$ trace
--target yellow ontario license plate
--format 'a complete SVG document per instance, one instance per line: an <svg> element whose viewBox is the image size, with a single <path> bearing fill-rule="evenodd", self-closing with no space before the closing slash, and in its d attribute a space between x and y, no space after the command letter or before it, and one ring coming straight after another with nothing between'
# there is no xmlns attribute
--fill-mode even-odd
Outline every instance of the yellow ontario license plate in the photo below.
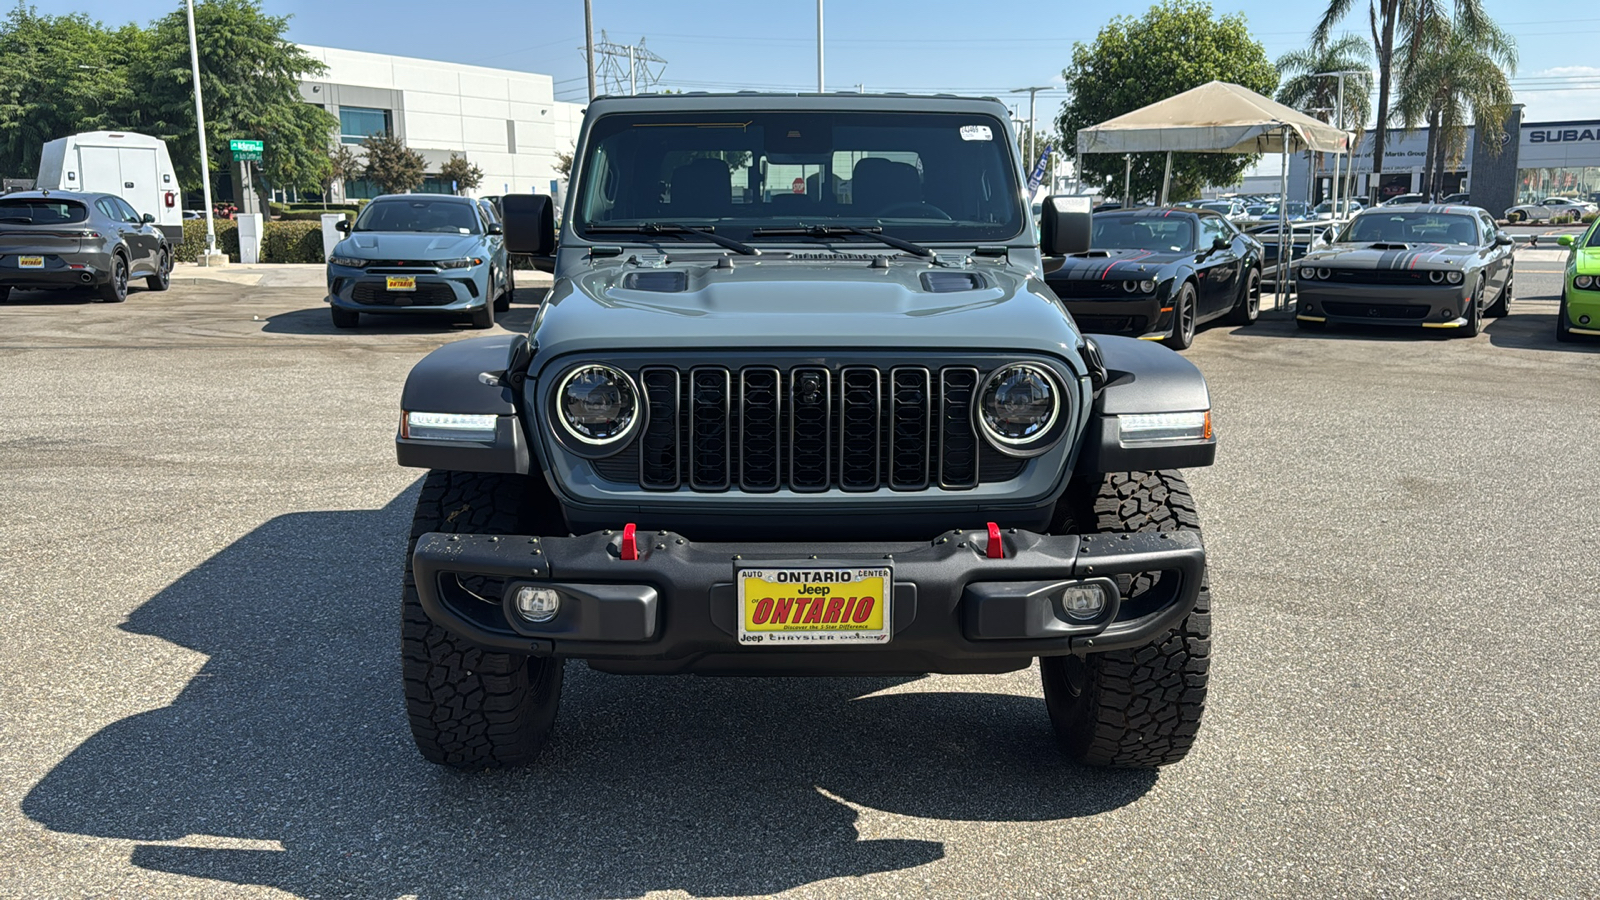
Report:
<svg viewBox="0 0 1600 900"><path fill-rule="evenodd" d="M390 291L416 291L416 280L415 276L388 276L386 279L386 288Z"/></svg>
<svg viewBox="0 0 1600 900"><path fill-rule="evenodd" d="M44 258L41 256L20 256L18 259L18 264L20 268L40 269L44 267Z"/></svg>
<svg viewBox="0 0 1600 900"><path fill-rule="evenodd" d="M778 644L797 645L885 644L890 640L892 621L888 599L893 584L890 567L856 568L830 568L739 569L737 573L740 609L739 642L744 645Z"/></svg>

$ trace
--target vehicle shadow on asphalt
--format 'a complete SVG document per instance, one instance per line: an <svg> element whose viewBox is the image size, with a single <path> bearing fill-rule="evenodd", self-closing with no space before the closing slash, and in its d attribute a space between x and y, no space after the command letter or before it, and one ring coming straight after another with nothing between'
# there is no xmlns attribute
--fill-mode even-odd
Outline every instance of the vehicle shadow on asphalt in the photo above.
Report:
<svg viewBox="0 0 1600 900"><path fill-rule="evenodd" d="M869 812L863 838L853 804L912 817L974 821L1044 821L1091 815L1128 805L1154 787L1155 773L1091 770L1063 762L1053 745L1041 699L986 693L877 692L916 681L902 678L770 679L606 676L571 662L555 737L538 764L515 772L459 773L426 764L411 745L401 698L397 657L399 560L416 486L382 509L296 513L271 519L136 608L122 628L191 648L210 657L170 705L119 720L85 741L34 786L22 803L24 814L53 831L135 841L132 863L148 869L307 894L455 896L524 893L566 897L636 896L655 890L682 890L694 895L763 895L825 879L906 869L943 859L942 842L892 837L897 821ZM278 842L282 849L239 849L240 841Z"/></svg>
<svg viewBox="0 0 1600 900"><path fill-rule="evenodd" d="M364 333L414 335L438 334L471 329L464 315L458 316L363 314L356 329L341 329L334 326L327 304L314 307L269 316L262 326L262 332L303 335L351 335ZM510 311L496 313L496 325L508 331L520 333L527 332L548 289L541 288L520 288L515 291Z"/></svg>
<svg viewBox="0 0 1600 900"><path fill-rule="evenodd" d="M68 306L87 305L99 302L97 295L89 290L81 289L59 290L14 290L9 293L6 299L0 302L0 307L11 306ZM138 287L130 285L128 293L130 298L140 291Z"/></svg>
<svg viewBox="0 0 1600 900"><path fill-rule="evenodd" d="M1575 336L1575 340L1569 343L1559 342L1555 335L1558 304L1553 302L1549 304L1550 312L1546 314L1522 312L1496 320L1487 325L1485 330L1494 346L1517 349L1530 349L1592 354L1600 352L1600 339L1582 335Z"/></svg>

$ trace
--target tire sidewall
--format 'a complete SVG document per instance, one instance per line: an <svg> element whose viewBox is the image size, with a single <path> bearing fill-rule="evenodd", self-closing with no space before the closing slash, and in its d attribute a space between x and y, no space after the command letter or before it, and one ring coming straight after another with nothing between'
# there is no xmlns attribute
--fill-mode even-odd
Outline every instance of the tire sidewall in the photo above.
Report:
<svg viewBox="0 0 1600 900"><path fill-rule="evenodd" d="M1185 281L1174 300L1172 334L1164 341L1168 347L1175 350L1184 350L1192 346L1196 325L1196 294L1192 284Z"/></svg>

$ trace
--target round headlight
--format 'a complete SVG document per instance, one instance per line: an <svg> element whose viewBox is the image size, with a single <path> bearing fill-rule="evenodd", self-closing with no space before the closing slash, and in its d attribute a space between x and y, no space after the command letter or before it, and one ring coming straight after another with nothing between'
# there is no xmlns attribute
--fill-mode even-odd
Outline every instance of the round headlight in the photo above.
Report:
<svg viewBox="0 0 1600 900"><path fill-rule="evenodd" d="M1429 273L1429 280L1436 284L1442 283L1444 276L1442 272L1438 271L1433 271Z"/></svg>
<svg viewBox="0 0 1600 900"><path fill-rule="evenodd" d="M1463 280L1463 273L1460 271L1449 271L1446 275L1447 282L1453 285L1460 284Z"/></svg>
<svg viewBox="0 0 1600 900"><path fill-rule="evenodd" d="M1123 288L1125 292L1132 293L1136 292L1138 289L1138 281L1128 281L1123 283Z"/></svg>
<svg viewBox="0 0 1600 900"><path fill-rule="evenodd" d="M555 398L557 417L568 433L582 443L594 446L612 445L630 435L639 418L638 393L631 378L624 372L606 365L590 364L574 368L560 382Z"/></svg>
<svg viewBox="0 0 1600 900"><path fill-rule="evenodd" d="M1319 268L1317 271L1317 278L1324 280L1331 278L1331 270L1328 268Z"/></svg>
<svg viewBox="0 0 1600 900"><path fill-rule="evenodd" d="M1589 289L1594 284L1594 280L1591 276L1583 275L1574 277L1574 286L1580 289Z"/></svg>
<svg viewBox="0 0 1600 900"><path fill-rule="evenodd" d="M1307 280L1315 280L1317 273L1314 268L1307 267L1300 270L1300 278Z"/></svg>
<svg viewBox="0 0 1600 900"><path fill-rule="evenodd" d="M1053 375L1044 366L1028 363L1004 365L993 372L985 382L978 406L978 419L987 438L999 449L1011 455L1029 456L1044 452L1048 447L1048 438L1060 418L1061 392Z"/></svg>
<svg viewBox="0 0 1600 900"><path fill-rule="evenodd" d="M1139 290L1144 293L1150 293L1154 292L1157 283L1153 280L1144 280L1139 283Z"/></svg>

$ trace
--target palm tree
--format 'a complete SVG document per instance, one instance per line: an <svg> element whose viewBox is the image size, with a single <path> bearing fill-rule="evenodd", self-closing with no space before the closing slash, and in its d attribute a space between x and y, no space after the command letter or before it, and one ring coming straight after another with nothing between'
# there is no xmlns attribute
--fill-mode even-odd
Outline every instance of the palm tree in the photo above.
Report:
<svg viewBox="0 0 1600 900"><path fill-rule="evenodd" d="M1484 127L1495 127L1504 122L1514 98L1506 72L1514 72L1518 59L1514 40L1493 23L1485 19L1471 24L1451 18L1435 4L1419 5L1414 18L1405 24L1407 40L1401 50L1393 119L1408 132L1425 120L1429 130L1422 190L1430 196L1438 192L1447 162L1458 164L1465 151L1467 126L1474 121ZM1496 153L1500 144L1489 140L1483 145Z"/></svg>
<svg viewBox="0 0 1600 900"><path fill-rule="evenodd" d="M1336 124L1342 123L1344 130L1357 132L1357 139L1348 149L1352 157L1358 147L1371 113L1371 75L1347 76L1343 94L1343 115L1339 116L1340 95L1338 81L1330 77L1318 77L1320 73L1370 70L1372 65L1372 48L1365 39L1355 35L1345 34L1332 42L1314 41L1310 47L1283 55L1274 63L1283 81L1276 95L1277 102L1299 109L1324 109L1333 111L1331 121ZM1349 179L1349 168L1341 182ZM1348 191L1341 189L1340 195L1347 195Z"/></svg>
<svg viewBox="0 0 1600 900"><path fill-rule="evenodd" d="M1458 23L1473 30L1489 20L1482 8L1482 0L1368 0L1369 18L1379 74L1379 92L1373 151L1373 175L1381 174L1386 141L1386 124L1389 120L1392 73L1397 50L1396 40L1401 23L1417 18L1418 8L1434 9L1448 2L1453 5ZM1335 26L1356 7L1357 0L1329 0L1324 13L1311 35L1313 45L1326 44Z"/></svg>

